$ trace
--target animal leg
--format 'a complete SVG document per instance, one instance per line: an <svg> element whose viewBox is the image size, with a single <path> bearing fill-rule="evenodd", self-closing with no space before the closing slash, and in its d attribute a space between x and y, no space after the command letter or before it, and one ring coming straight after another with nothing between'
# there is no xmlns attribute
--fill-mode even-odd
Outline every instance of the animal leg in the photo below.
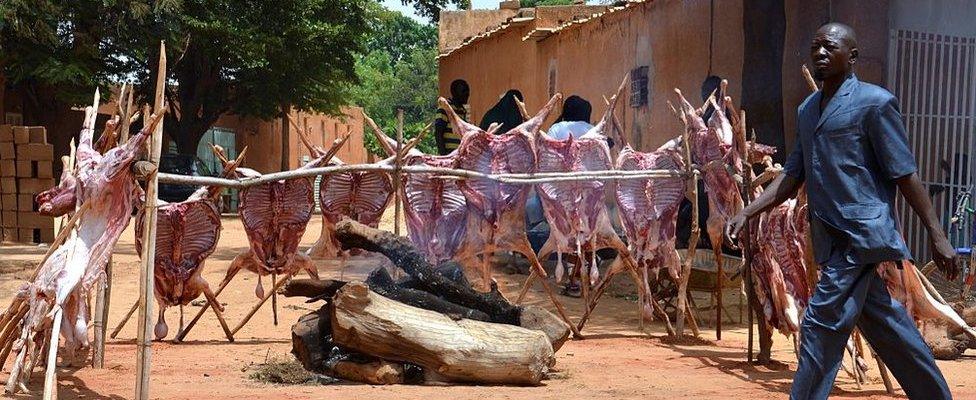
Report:
<svg viewBox="0 0 976 400"><path fill-rule="evenodd" d="M657 302L652 293L646 292L644 296L648 299L654 312L657 313L659 318L665 322L666 329L669 335L674 335L675 331L670 321L670 319L661 307ZM645 288L641 283L640 278L636 271L637 267L632 260L625 259L624 262L628 264L627 269L639 290L643 291Z"/></svg>
<svg viewBox="0 0 976 400"><path fill-rule="evenodd" d="M584 303L588 302L590 297L590 282L585 261L586 260L585 255L582 250L581 242L578 238L576 241L575 267L574 265L572 276L578 277Z"/></svg>
<svg viewBox="0 0 976 400"><path fill-rule="evenodd" d="M596 247L596 240L595 236L591 238L590 243L591 259L589 279L589 286L596 285L599 279L599 272L597 260Z"/></svg>
<svg viewBox="0 0 976 400"><path fill-rule="evenodd" d="M274 326L278 325L277 301L276 292L277 294L277 288L271 292L272 307L273 322ZM271 274L272 282L276 282L276 274Z"/></svg>
<svg viewBox="0 0 976 400"><path fill-rule="evenodd" d="M165 307L162 303L158 303L159 308L158 318L154 330L155 340L161 340L165 338L168 332L168 327L165 321Z"/></svg>
<svg viewBox="0 0 976 400"><path fill-rule="evenodd" d="M252 262L251 252L249 251L237 256L232 262L224 279L219 286L217 291L213 293L212 301L208 295L208 300L184 329L174 338L174 342L178 343L184 340L186 336L200 318L213 303L219 305L216 299L233 278L242 268L247 263Z"/></svg>
<svg viewBox="0 0 976 400"><path fill-rule="evenodd" d="M301 253L297 253L293 262L301 264L301 268L297 270L302 270L306 271L310 278L314 280L320 280L318 273L317 265L311 260L311 258ZM344 251L340 257L344 261L348 256Z"/></svg>
<svg viewBox="0 0 976 400"><path fill-rule="evenodd" d="M272 295L267 295L256 304L252 308L241 322L231 331L232 335L236 335L237 333L254 315ZM276 293L281 287L294 277L294 274L290 274L283 277L275 284L271 291L272 294Z"/></svg>
<svg viewBox="0 0 976 400"><path fill-rule="evenodd" d="M265 294L262 282L262 275L258 274L257 282L256 284L254 293L257 298L260 299L264 298L264 294ZM274 278L272 281L274 282Z"/></svg>

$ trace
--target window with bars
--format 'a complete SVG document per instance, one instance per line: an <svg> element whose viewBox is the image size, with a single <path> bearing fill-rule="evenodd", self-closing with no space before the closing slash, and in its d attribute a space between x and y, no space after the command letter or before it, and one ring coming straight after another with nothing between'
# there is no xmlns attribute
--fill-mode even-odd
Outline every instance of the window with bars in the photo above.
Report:
<svg viewBox="0 0 976 400"><path fill-rule="evenodd" d="M630 106L634 108L639 108L648 104L648 66L641 66L632 70L630 74L631 87L630 94Z"/></svg>

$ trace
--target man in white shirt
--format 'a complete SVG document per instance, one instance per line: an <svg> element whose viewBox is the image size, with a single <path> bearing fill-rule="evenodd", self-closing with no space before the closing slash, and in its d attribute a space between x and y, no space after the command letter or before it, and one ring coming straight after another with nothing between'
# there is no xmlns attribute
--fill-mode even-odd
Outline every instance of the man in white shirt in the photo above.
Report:
<svg viewBox="0 0 976 400"><path fill-rule="evenodd" d="M562 113L546 133L552 138L559 140L566 140L571 136L578 139L594 127L590 122L592 108L589 102L578 96L574 95L569 97L564 101ZM526 207L528 225L530 228L546 221L539 196L533 192L528 199ZM574 267L569 277L569 281L562 293L569 296L580 297L580 288L578 272L578 268ZM580 260L570 261L578 264Z"/></svg>
<svg viewBox="0 0 976 400"><path fill-rule="evenodd" d="M578 96L574 95L567 98L564 103L562 113L546 133L554 139L565 140L570 136L577 138L583 135L594 127L590 122L592 108L589 102Z"/></svg>

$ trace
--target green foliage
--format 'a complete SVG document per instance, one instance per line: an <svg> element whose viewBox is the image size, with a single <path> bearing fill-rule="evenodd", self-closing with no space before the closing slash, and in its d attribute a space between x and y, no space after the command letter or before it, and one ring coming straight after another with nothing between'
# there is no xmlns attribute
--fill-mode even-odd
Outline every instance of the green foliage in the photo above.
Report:
<svg viewBox="0 0 976 400"><path fill-rule="evenodd" d="M151 100L156 76L159 40L167 41L169 91L165 94L172 108L166 119L166 133L174 139L180 152L194 153L199 139L221 115L228 112L268 119L289 108L335 114L348 102L348 89L357 82L354 67L357 53L362 53L368 28L366 17L373 0L293 0L273 1L215 0L0 0L0 49L4 55L2 68L10 83L27 89L38 88L36 98L52 97L70 104L83 104L90 98L92 86L118 80L135 80L141 83L138 92L142 101Z"/></svg>
<svg viewBox="0 0 976 400"><path fill-rule="evenodd" d="M5 0L0 3L0 67L9 84L21 86L32 109L51 109L51 103L81 104L91 100L92 88L97 84L103 82L109 73L105 60L108 52L99 45L102 37L109 31L119 26L120 20L111 12L119 7L115 2L91 0L87 1Z"/></svg>
<svg viewBox="0 0 976 400"><path fill-rule="evenodd" d="M354 68L355 54L362 51L367 31L366 18L369 0L289 0L272 2L231 0L171 0L179 2L179 7L166 10L153 9L143 18L133 17L127 34L120 36L118 61L124 64L137 64L130 60L152 60L141 68L128 69L142 81L141 93L148 98L154 85L156 56L154 43L161 39L167 40L168 78L175 82L167 96L171 103L180 105L167 118L166 129L182 153L194 153L200 137L221 115L228 112L268 119L278 116L287 108L336 114L347 101L348 90L356 81Z"/></svg>
<svg viewBox="0 0 976 400"><path fill-rule="evenodd" d="M551 6L572 5L574 0L520 0L520 6L524 8L528 8L542 6Z"/></svg>
<svg viewBox="0 0 976 400"><path fill-rule="evenodd" d="M335 114L344 104L360 104L389 132L394 132L396 107L405 109L407 138L416 133L433 118L437 93L437 28L382 8L373 0L292 0L274 1L218 0L0 0L0 68L10 84L20 89L35 103L36 115L90 102L92 87L122 81L138 82L139 102L151 101L156 76L159 40L166 40L168 66L167 100L171 106L164 128L182 153L194 153L199 139L222 114L229 113L268 119L289 108ZM436 21L440 9L448 6L467 7L467 0L405 0L422 15ZM431 152L434 143L431 136L420 148Z"/></svg>
<svg viewBox="0 0 976 400"><path fill-rule="evenodd" d="M416 136L434 118L438 93L437 44L437 31L433 26L421 24L399 13L379 8L372 16L373 34L367 42L368 51L356 61L356 74L361 84L351 89L350 97L355 104L362 106L367 114L391 137L395 138L396 120L396 109L404 109L404 137L408 139ZM429 133L418 146L419 150L430 153L437 153L433 134ZM365 142L369 151L382 157L387 156L371 134L367 134Z"/></svg>
<svg viewBox="0 0 976 400"><path fill-rule="evenodd" d="M436 47L438 43L438 31L435 25L419 23L411 18L404 15L397 11L389 10L378 4L370 6L369 20L371 33L367 39L365 46L368 52L383 51L389 54L392 62L396 63L404 59L413 49L431 49Z"/></svg>
<svg viewBox="0 0 976 400"><path fill-rule="evenodd" d="M439 21L439 14L440 10L445 9L448 5L452 5L459 9L467 9L470 5L470 0L401 0L403 5L412 5L420 16L427 18L433 22Z"/></svg>

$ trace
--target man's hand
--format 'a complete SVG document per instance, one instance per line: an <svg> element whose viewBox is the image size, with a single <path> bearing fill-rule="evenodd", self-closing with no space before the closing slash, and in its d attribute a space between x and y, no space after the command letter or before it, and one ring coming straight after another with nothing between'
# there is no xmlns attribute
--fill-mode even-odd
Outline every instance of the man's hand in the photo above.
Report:
<svg viewBox="0 0 976 400"><path fill-rule="evenodd" d="M941 223L932 206L927 192L915 172L895 180L906 200L922 221L929 234L932 257L937 266L949 280L954 280L958 276L959 268L959 258L946 236L942 228Z"/></svg>
<svg viewBox="0 0 976 400"><path fill-rule="evenodd" d="M726 222L725 231L725 241L731 245L735 246L737 242L737 237L747 222L748 219L743 212L739 212Z"/></svg>
<svg viewBox="0 0 976 400"><path fill-rule="evenodd" d="M947 239L944 234L931 235L931 240L930 244L933 260L938 268L948 280L953 281L958 277L960 260L958 255Z"/></svg>

